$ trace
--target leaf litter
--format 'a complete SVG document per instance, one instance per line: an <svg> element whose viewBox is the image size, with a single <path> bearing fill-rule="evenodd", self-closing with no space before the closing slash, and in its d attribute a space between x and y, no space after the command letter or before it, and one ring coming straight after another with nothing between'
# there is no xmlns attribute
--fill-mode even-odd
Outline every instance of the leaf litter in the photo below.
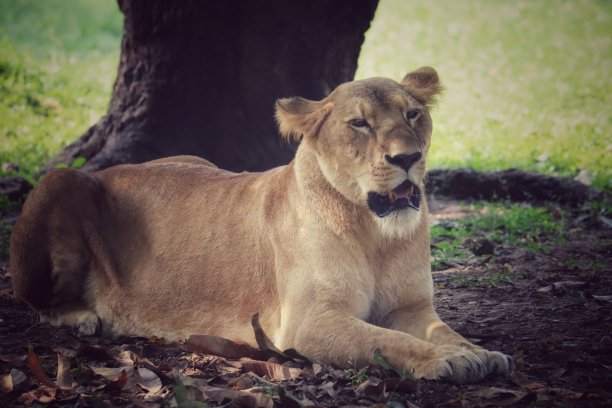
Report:
<svg viewBox="0 0 612 408"><path fill-rule="evenodd" d="M612 352L610 294L612 290L610 231L598 226L591 226L587 233L572 233L565 244L547 243L550 250L535 252L505 244L495 246L493 254L471 259L468 266L434 273L436 307L441 317L462 334L481 346L514 355L518 370L509 378L492 376L476 384L459 385L433 381L416 381L394 370L378 352L374 357L377 366L345 369L308 361L295 350L280 350L268 339L255 314L252 323L258 347L211 336L194 336L184 343L165 343L163 339L79 337L73 330L41 324L30 310L4 296L0 300L0 406L23 406L32 405L95 407L129 406L146 408L235 406L254 407L342 406L404 407L453 406L461 407L508 406L550 406L603 407L612 405ZM0 284L11 286L5 267L0 267ZM490 273L504 274L500 279L490 279Z"/></svg>

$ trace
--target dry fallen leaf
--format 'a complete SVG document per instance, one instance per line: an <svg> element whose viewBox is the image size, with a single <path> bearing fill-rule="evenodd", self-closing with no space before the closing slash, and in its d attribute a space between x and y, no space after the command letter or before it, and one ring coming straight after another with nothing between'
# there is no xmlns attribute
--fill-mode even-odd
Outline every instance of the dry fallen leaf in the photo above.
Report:
<svg viewBox="0 0 612 408"><path fill-rule="evenodd" d="M559 282L556 282L550 285L541 288L536 291L542 293L549 293L557 295L561 295L565 293L569 292L573 290L579 289L587 285L587 282L579 281L563 281Z"/></svg>
<svg viewBox="0 0 612 408"><path fill-rule="evenodd" d="M45 386L51 388L56 388L56 384L51 380L43 370L40 365L36 356L33 350L33 346L29 343L28 348L27 363L30 370L35 379L40 383Z"/></svg>
<svg viewBox="0 0 612 408"><path fill-rule="evenodd" d="M70 359L58 352L58 364L57 375L56 379L58 387L63 390L72 390L72 376L71 372Z"/></svg>
<svg viewBox="0 0 612 408"><path fill-rule="evenodd" d="M279 364L265 361L249 360L242 359L241 363L244 370L252 372L260 376L266 376L273 380L280 381L290 380L299 377L302 372L302 369L289 367Z"/></svg>
<svg viewBox="0 0 612 408"><path fill-rule="evenodd" d="M252 393L245 391L240 391L226 388L216 387L208 387L205 391L205 395L210 401L221 402L226 399L232 400L232 405L241 407L256 408L273 408L274 404L271 398L260 393Z"/></svg>
<svg viewBox="0 0 612 408"><path fill-rule="evenodd" d="M159 408L162 406L158 403L153 403L144 401L132 395L131 397L130 395L130 401L138 408Z"/></svg>
<svg viewBox="0 0 612 408"><path fill-rule="evenodd" d="M116 380L112 381L109 382L104 388L105 391L112 392L120 392L125 386L128 380L128 376L125 370L123 370L120 375Z"/></svg>
<svg viewBox="0 0 612 408"><path fill-rule="evenodd" d="M583 398L586 394L582 392L577 392L569 389L554 387L549 387L539 383L531 381L518 371L514 371L510 377L516 384L523 388L534 392L540 396L557 396L568 399L578 399ZM590 394L593 396L596 394Z"/></svg>
<svg viewBox="0 0 612 408"><path fill-rule="evenodd" d="M252 377L247 374L245 374L237 378L230 380L228 383L233 389L238 390L244 390L250 388L252 388L255 384L255 382Z"/></svg>
<svg viewBox="0 0 612 408"><path fill-rule="evenodd" d="M604 302L612 302L612 295L593 295L591 296L597 300Z"/></svg>
<svg viewBox="0 0 612 408"><path fill-rule="evenodd" d="M525 389L532 390L544 387L544 385L539 383L534 382L528 379L519 371L515 370L510 376L514 383Z"/></svg>
<svg viewBox="0 0 612 408"><path fill-rule="evenodd" d="M162 383L159 377L152 371L144 367L140 367L135 371L134 376L135 383L142 387L144 389L151 393L156 393L162 389Z"/></svg>
<svg viewBox="0 0 612 408"><path fill-rule="evenodd" d="M34 402L40 402L44 404L50 403L56 398L57 388L51 388L43 385L35 389L24 393L19 397L18 402L28 405L32 404Z"/></svg>
<svg viewBox="0 0 612 408"><path fill-rule="evenodd" d="M80 353L77 351L73 350L60 346L54 346L56 347L52 347L52 350L64 357L70 359L75 357Z"/></svg>
<svg viewBox="0 0 612 408"><path fill-rule="evenodd" d="M185 348L191 351L206 354L211 354L229 358L234 358L238 359L243 357L247 357L256 359L265 358L262 352L247 344L239 344L221 337L209 335L191 335L184 344Z"/></svg>
<svg viewBox="0 0 612 408"><path fill-rule="evenodd" d="M125 366L113 368L114 367L98 367L91 365L88 367L96 374L101 376L110 381L116 380L120 377L122 372L126 372L127 376L133 376L134 372L133 366Z"/></svg>
<svg viewBox="0 0 612 408"><path fill-rule="evenodd" d="M19 370L15 369L11 369L10 373L0 376L0 392L4 393L8 393L14 391L15 387L24 382L27 378L25 374Z"/></svg>
<svg viewBox="0 0 612 408"><path fill-rule="evenodd" d="M464 394L462 397L474 403L479 407L500 407L513 405L527 396L528 392L492 387L482 388L482 389L470 392Z"/></svg>
<svg viewBox="0 0 612 408"><path fill-rule="evenodd" d="M17 356L0 355L0 361L7 363L8 363L13 366L17 366L20 367L26 365L27 355Z"/></svg>

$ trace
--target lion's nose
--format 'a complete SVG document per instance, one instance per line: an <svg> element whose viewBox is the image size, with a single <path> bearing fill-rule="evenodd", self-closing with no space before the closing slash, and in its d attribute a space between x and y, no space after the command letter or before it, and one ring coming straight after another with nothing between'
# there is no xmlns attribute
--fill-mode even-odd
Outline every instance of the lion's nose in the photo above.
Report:
<svg viewBox="0 0 612 408"><path fill-rule="evenodd" d="M421 152L417 152L412 154L402 154L396 155L392 157L388 155L385 155L385 160L391 164L399 166L407 172L409 171L413 164L420 160L422 156Z"/></svg>

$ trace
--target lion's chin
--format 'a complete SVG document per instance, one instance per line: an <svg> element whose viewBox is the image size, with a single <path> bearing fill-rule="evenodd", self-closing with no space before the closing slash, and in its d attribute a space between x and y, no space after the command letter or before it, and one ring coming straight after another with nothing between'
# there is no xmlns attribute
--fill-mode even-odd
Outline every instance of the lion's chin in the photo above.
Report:
<svg viewBox="0 0 612 408"><path fill-rule="evenodd" d="M371 211L381 218L394 214L407 211L411 212L420 210L420 203L421 195L419 187L408 180L404 180L399 186L385 194L381 194L376 192L369 192L367 202Z"/></svg>
<svg viewBox="0 0 612 408"><path fill-rule="evenodd" d="M405 238L414 233L422 220L422 211L416 211L410 208L402 210L394 211L384 217L374 216L375 221L378 225L382 234L383 235L390 238Z"/></svg>

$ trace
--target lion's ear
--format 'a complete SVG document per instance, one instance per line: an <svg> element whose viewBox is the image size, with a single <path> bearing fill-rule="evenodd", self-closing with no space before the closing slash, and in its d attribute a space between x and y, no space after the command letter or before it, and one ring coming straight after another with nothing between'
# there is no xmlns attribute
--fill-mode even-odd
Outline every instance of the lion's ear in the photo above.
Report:
<svg viewBox="0 0 612 408"><path fill-rule="evenodd" d="M435 69L430 67L422 67L406 75L402 81L402 86L416 99L425 106L429 107L433 105L443 90L443 86L441 84L437 73Z"/></svg>
<svg viewBox="0 0 612 408"><path fill-rule="evenodd" d="M317 102L298 97L279 99L276 103L276 112L275 114L281 135L288 141L300 141L302 137L317 133L323 121L331 110L332 104L325 101L325 100Z"/></svg>

